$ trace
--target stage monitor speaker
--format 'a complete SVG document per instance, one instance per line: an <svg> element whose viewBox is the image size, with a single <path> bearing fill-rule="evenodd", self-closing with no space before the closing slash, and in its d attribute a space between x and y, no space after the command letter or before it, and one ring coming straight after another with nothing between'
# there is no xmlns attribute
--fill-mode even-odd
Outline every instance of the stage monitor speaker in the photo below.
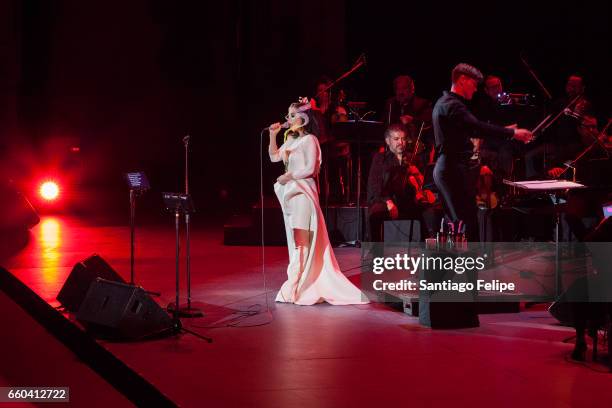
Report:
<svg viewBox="0 0 612 408"><path fill-rule="evenodd" d="M132 285L97 278L91 285L76 316L78 320L86 325L87 329L96 335L107 338L127 340L141 339L168 331L172 328L172 319L158 304L147 295L143 288Z"/></svg>
<svg viewBox="0 0 612 408"><path fill-rule="evenodd" d="M367 207L361 207L359 214L361 220L359 220L356 207L330 206L328 208L324 208L325 220L331 242L335 245L352 241L359 239L363 240L366 231ZM361 231L358 230L360 225Z"/></svg>
<svg viewBox="0 0 612 408"><path fill-rule="evenodd" d="M477 304L466 302L436 302L430 301L430 298L420 298L419 305L419 323L424 326L434 329L447 329L470 328L479 327L479 320L477 312Z"/></svg>
<svg viewBox="0 0 612 408"><path fill-rule="evenodd" d="M594 275L578 277L573 283L548 309L549 313L563 325L574 326L576 322L582 319L588 320L592 322L605 322L607 313L610 303L605 302L604 299L597 299L598 296L606 297L606 291L602 292L599 290L602 284ZM589 298L594 295L595 297L591 302Z"/></svg>
<svg viewBox="0 0 612 408"><path fill-rule="evenodd" d="M102 278L109 281L113 281L125 283L125 280L102 258L98 254L94 254L75 265L56 298L68 311L77 312L91 284L98 278Z"/></svg>
<svg viewBox="0 0 612 408"><path fill-rule="evenodd" d="M430 327L433 329L451 329L479 327L478 306L475 300L476 291L470 291L460 292L449 290L419 290L419 323L424 326ZM424 280L429 283L451 281L458 283L476 282L475 274L467 270L466 273L459 275L452 270L425 270L421 269L419 273L419 279ZM437 256L443 256L444 252L436 252Z"/></svg>
<svg viewBox="0 0 612 408"><path fill-rule="evenodd" d="M550 306L549 310L550 314L563 324L568 325L573 325L575 321L577 310L579 314L582 308L586 307L579 304L587 304L590 298L592 306L590 306L589 313L593 314L597 314L601 312L600 303L609 301L610 293L608 279L599 281L596 277L606 277L609 270L609 266L612 262L612 254L608 249L608 244L601 244L602 242L606 243L612 241L612 217L605 217L585 238L585 244L591 254L591 262L593 267L598 271L597 275L584 276L576 279L568 289ZM589 243L595 243L590 246Z"/></svg>

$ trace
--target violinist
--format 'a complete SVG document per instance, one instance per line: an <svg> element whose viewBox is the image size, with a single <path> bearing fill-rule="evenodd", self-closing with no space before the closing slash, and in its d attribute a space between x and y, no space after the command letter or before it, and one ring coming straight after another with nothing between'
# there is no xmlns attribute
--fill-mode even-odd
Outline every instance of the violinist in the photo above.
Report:
<svg viewBox="0 0 612 408"><path fill-rule="evenodd" d="M579 129L583 122L584 116L591 114L591 103L585 98L585 87L583 77L579 75L572 75L568 77L565 88L566 96L553 102L552 110L556 112L564 109L571 100L577 97L579 98L573 105L564 110L564 114L560 118L552 130L553 131L551 143L555 146L556 150L562 150L561 155L577 153L583 145Z"/></svg>
<svg viewBox="0 0 612 408"><path fill-rule="evenodd" d="M426 236L433 236L436 227L439 223L439 219L432 205L435 198L431 192L422 189L423 177L419 167L418 157L411 152L412 143L408 137L405 128L400 124L393 124L385 130L385 150L375 154L370 169L367 188L368 208L370 231L370 240L374 242L382 241L383 237L382 227L385 220L406 219L415 219L420 220ZM411 157L415 157L412 162Z"/></svg>
<svg viewBox="0 0 612 408"><path fill-rule="evenodd" d="M525 155L526 169L527 178L555 177L558 175L558 166L565 161L571 160L585 147L581 133L581 128L585 123L585 118L590 117L591 105L584 95L586 89L582 75L574 74L568 77L565 87L565 96L554 101L549 111L554 114L563 111L556 123L543 135L543 140ZM567 106L574 98L578 98L571 106Z"/></svg>
<svg viewBox="0 0 612 408"><path fill-rule="evenodd" d="M328 126L337 122L343 122L348 120L348 110L346 106L346 92L342 89L337 90L332 97L332 93L330 88L333 84L331 80L326 76L322 76L317 81L315 87L315 95L311 100L313 109L323 115Z"/></svg>
<svg viewBox="0 0 612 408"><path fill-rule="evenodd" d="M333 82L326 76L322 76L315 83L315 95L310 101L312 109L312 114L320 124L318 139L323 148L324 159L328 164L322 173L324 182L325 199L350 201L350 181L351 145L347 142L334 140L332 129L335 122L348 122L348 110L345 104L346 94L341 88L332 94L332 88Z"/></svg>

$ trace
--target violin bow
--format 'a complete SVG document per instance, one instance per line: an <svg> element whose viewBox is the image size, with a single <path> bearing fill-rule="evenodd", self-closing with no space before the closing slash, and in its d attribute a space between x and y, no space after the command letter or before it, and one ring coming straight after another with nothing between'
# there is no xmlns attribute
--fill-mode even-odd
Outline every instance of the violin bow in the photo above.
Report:
<svg viewBox="0 0 612 408"><path fill-rule="evenodd" d="M425 121L422 121L415 144L414 150L413 150L409 164L410 165L412 165L414 161L414 159L418 150L419 144L423 129L424 129Z"/></svg>

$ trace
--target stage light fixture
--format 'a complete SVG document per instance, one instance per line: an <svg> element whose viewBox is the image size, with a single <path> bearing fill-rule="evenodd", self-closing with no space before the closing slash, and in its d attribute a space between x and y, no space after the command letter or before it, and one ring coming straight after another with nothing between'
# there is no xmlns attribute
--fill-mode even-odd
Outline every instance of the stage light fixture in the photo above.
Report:
<svg viewBox="0 0 612 408"><path fill-rule="evenodd" d="M41 184L39 189L39 193L42 198L47 201L53 201L57 199L59 195L60 191L59 187L57 183L53 181L46 181Z"/></svg>

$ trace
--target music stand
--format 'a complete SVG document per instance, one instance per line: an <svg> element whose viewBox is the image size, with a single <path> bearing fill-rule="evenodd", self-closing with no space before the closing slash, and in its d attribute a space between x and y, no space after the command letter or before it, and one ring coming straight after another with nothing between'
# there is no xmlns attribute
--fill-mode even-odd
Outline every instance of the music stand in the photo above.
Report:
<svg viewBox="0 0 612 408"><path fill-rule="evenodd" d="M503 183L529 192L547 194L551 196L555 209L554 213L555 219L555 293L558 298L561 294L563 287L560 269L560 258L559 235L560 225L559 194L561 191L565 191L587 187L583 185L572 181L560 180L546 180L518 181L514 182L509 180L504 179Z"/></svg>
<svg viewBox="0 0 612 408"><path fill-rule="evenodd" d="M190 260L189 251L189 214L195 212L195 207L192 198L189 194L163 192L163 200L167 210L174 212L175 216L176 250L176 292L175 303L168 305L168 310L175 315L185 317L200 317L204 315L200 310L191 306L190 275L190 271L189 264ZM180 235L180 218L181 214L185 214L187 238L187 305L181 308L179 301L179 289Z"/></svg>
<svg viewBox="0 0 612 408"><path fill-rule="evenodd" d="M357 228L357 236L355 241L347 244L357 247L361 247L362 237L361 212L361 196L362 174L362 144L383 144L384 140L383 136L384 132L384 126L383 122L366 120L353 120L345 122L336 122L332 130L332 134L336 141L346 141L352 144L357 143L357 183L356 190Z"/></svg>
<svg viewBox="0 0 612 408"><path fill-rule="evenodd" d="M135 218L136 196L142 194L150 189L150 184L145 173L141 171L129 172L124 175L129 188L130 214L130 284L135 285L134 277L135 253Z"/></svg>

